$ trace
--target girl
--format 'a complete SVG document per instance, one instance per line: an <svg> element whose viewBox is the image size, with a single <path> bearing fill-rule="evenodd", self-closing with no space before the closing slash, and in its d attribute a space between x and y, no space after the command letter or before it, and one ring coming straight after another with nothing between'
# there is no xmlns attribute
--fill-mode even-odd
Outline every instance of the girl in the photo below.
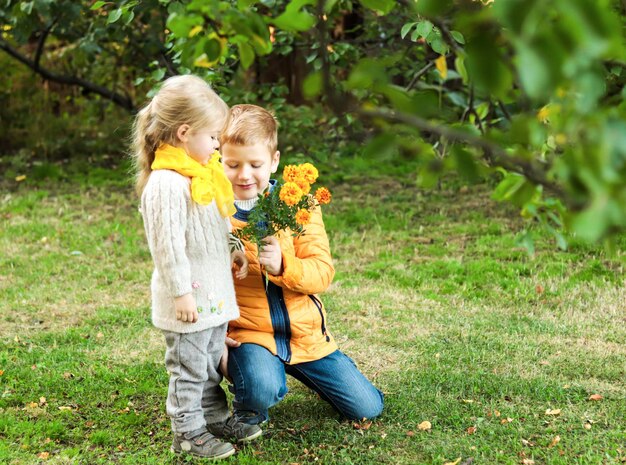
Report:
<svg viewBox="0 0 626 465"><path fill-rule="evenodd" d="M237 266L236 277L242 280L247 274L247 261L241 252L229 253L229 216L234 212L233 193L219 160L218 139L228 113L228 107L202 79L192 76L177 76L167 80L146 107L139 112L134 125L133 140L138 193L141 197L141 210L150 251L155 265L151 283L153 324L164 332L166 344L165 362L170 376L166 407L174 435L172 450L215 459L228 457L236 451L231 443L221 441L218 437L233 437L239 441L252 440L261 434L260 428L240 423L236 417L229 417L225 394L219 384L222 378L218 368L228 322L239 316L231 270L232 262Z"/></svg>

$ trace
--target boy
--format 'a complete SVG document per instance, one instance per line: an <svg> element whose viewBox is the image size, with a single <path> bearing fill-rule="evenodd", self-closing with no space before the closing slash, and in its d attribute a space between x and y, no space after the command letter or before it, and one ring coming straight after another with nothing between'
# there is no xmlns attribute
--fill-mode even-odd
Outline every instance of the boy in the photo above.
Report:
<svg viewBox="0 0 626 465"><path fill-rule="evenodd" d="M379 416L383 407L383 395L359 371L352 360L339 350L332 336L326 329L326 310L316 294L325 291L332 282L334 272L328 240L322 219L321 206L314 209L304 234L296 239L287 232L265 238L265 245L257 255L256 246L248 242L244 243L249 265L247 278L236 282L236 294L241 317L229 324L230 349L226 364L234 386L234 413L240 421L250 424L259 424L268 420L268 410L287 394L286 374L291 375L315 391L344 417L357 420ZM269 112L255 105L237 105L232 107L227 125L221 136L221 150L225 173L233 186L237 211L231 219L234 229L244 225L260 194L276 182L269 178L278 168L280 153L277 149L277 122ZM266 288L265 271L270 279Z"/></svg>

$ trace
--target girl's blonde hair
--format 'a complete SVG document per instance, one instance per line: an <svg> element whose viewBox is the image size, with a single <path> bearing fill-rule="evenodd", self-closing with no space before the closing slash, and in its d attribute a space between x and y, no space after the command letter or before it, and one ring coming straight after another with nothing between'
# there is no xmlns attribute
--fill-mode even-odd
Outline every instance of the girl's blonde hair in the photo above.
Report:
<svg viewBox="0 0 626 465"><path fill-rule="evenodd" d="M188 75L170 77L165 81L157 93L145 107L139 111L133 125L132 148L134 165L136 176L136 191L140 196L151 172L156 150L161 143L175 144L177 140L177 129L184 124L189 124L191 132L206 128L220 132L224 126L228 115L228 106L210 87L204 80L196 76Z"/></svg>

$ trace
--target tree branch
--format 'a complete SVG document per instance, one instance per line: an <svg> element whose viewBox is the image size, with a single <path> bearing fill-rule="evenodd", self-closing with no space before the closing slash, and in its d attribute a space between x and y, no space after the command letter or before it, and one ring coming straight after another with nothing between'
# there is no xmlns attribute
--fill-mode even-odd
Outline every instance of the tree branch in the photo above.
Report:
<svg viewBox="0 0 626 465"><path fill-rule="evenodd" d="M410 91L415 85L419 78L422 76L429 70L434 66L434 61L431 61L418 71L407 86L405 91Z"/></svg>
<svg viewBox="0 0 626 465"><path fill-rule="evenodd" d="M12 57L30 68L45 79L51 81L66 85L77 86L110 100L117 105L131 112L135 111L135 107L131 99L114 91L101 86L78 77L65 75L57 74L45 68L41 68L35 61L28 58L3 40L0 40L0 50L3 50Z"/></svg>
<svg viewBox="0 0 626 465"><path fill-rule="evenodd" d="M517 173L522 175L532 182L543 187L558 197L567 202L568 198L562 187L546 178L543 170L537 170L530 161L512 156L499 146L487 140L465 132L445 126L436 125L420 117L386 110L356 110L360 115L369 118L379 118L386 121L405 124L426 132L437 135L453 142L462 142L480 149L484 152L484 159L491 166L500 166L508 171Z"/></svg>
<svg viewBox="0 0 626 465"><path fill-rule="evenodd" d="M42 53L44 48L45 42L52 29L58 20L55 18L50 24L42 33L39 41L34 60L34 70L38 73L40 66L40 61Z"/></svg>

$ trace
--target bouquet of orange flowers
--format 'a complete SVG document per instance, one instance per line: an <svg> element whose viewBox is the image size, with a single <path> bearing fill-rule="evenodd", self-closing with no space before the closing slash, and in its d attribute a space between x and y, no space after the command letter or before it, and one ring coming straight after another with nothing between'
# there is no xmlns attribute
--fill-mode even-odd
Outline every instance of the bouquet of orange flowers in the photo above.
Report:
<svg viewBox="0 0 626 465"><path fill-rule="evenodd" d="M298 165L287 165L284 169L282 175L283 180L276 183L272 188L268 187L260 196L254 209L250 211L247 225L233 233L237 238L253 242L261 249L263 244L262 239L283 230L288 230L296 237L304 233L305 227L309 222L311 217L311 211L319 204L328 204L331 199L331 192L325 187L318 187L313 195L310 188L316 181L318 177L318 170L310 162Z"/></svg>

